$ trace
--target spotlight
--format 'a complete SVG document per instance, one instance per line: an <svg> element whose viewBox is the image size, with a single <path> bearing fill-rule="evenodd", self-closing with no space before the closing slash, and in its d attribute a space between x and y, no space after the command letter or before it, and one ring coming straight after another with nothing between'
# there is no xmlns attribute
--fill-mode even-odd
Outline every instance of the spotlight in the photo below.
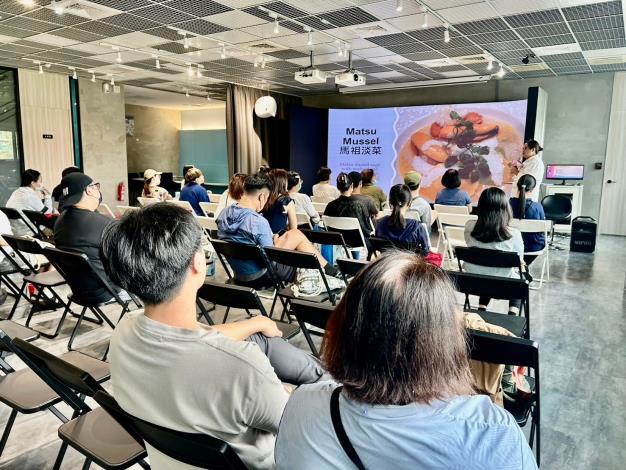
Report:
<svg viewBox="0 0 626 470"><path fill-rule="evenodd" d="M423 4L421 10L423 12L424 16L422 26L421 24L422 29L424 29L428 28L428 11L427 9Z"/></svg>
<svg viewBox="0 0 626 470"><path fill-rule="evenodd" d="M210 93L207 93L207 101L211 101Z"/></svg>
<svg viewBox="0 0 626 470"><path fill-rule="evenodd" d="M41 64L39 64L38 68L38 72L39 74L43 74L44 73L43 68Z"/></svg>
<svg viewBox="0 0 626 470"><path fill-rule="evenodd" d="M444 41L445 43L449 43L450 41L450 33L448 28L446 27L444 31Z"/></svg>
<svg viewBox="0 0 626 470"><path fill-rule="evenodd" d="M29 7L33 7L34 5L34 0L21 0L21 2L24 6Z"/></svg>
<svg viewBox="0 0 626 470"><path fill-rule="evenodd" d="M276 18L274 24L273 32L275 35L279 34L279 25L278 18Z"/></svg>
<svg viewBox="0 0 626 470"><path fill-rule="evenodd" d="M52 7L54 12L58 15L63 15L65 9L63 5L61 5L59 0L54 0L52 3Z"/></svg>
<svg viewBox="0 0 626 470"><path fill-rule="evenodd" d="M498 78L501 78L505 76L505 72L506 73L502 63L500 63L500 68L496 75L497 75Z"/></svg>
<svg viewBox="0 0 626 470"><path fill-rule="evenodd" d="M96 83L94 82L96 82L96 78L95 73L92 72L91 81L92 82Z"/></svg>
<svg viewBox="0 0 626 470"><path fill-rule="evenodd" d="M161 67L160 61L158 57L156 57L155 60L156 69L160 69Z"/></svg>
<svg viewBox="0 0 626 470"><path fill-rule="evenodd" d="M188 49L189 47L189 42L186 33L184 33L183 42L184 40L183 45L184 49Z"/></svg>
<svg viewBox="0 0 626 470"><path fill-rule="evenodd" d="M493 58L490 58L487 68L488 71L491 71L493 68L494 61Z"/></svg>
<svg viewBox="0 0 626 470"><path fill-rule="evenodd" d="M401 0L396 0L396 10L397 12L401 12L403 9L403 1Z"/></svg>
<svg viewBox="0 0 626 470"><path fill-rule="evenodd" d="M340 40L337 49L337 55L338 57L342 57L343 55L343 50L341 41Z"/></svg>
<svg viewBox="0 0 626 470"><path fill-rule="evenodd" d="M116 61L117 63L121 63L122 62L122 58L121 53L120 51L117 52Z"/></svg>
<svg viewBox="0 0 626 470"><path fill-rule="evenodd" d="M313 35L312 31L309 31L308 35L308 39L307 44L309 46L313 45Z"/></svg>
<svg viewBox="0 0 626 470"><path fill-rule="evenodd" d="M113 86L115 85L114 77L112 76L111 75L110 85Z"/></svg>
<svg viewBox="0 0 626 470"><path fill-rule="evenodd" d="M185 93L186 98L189 98L189 93L187 90Z"/></svg>
<svg viewBox="0 0 626 470"><path fill-rule="evenodd" d="M197 67L196 76L197 78L201 78L203 77L201 71L199 64Z"/></svg>
<svg viewBox="0 0 626 470"><path fill-rule="evenodd" d="M531 53L529 53L523 58L521 60L523 64L527 65L530 63L530 59L536 57L535 54Z"/></svg>
<svg viewBox="0 0 626 470"><path fill-rule="evenodd" d="M266 60L265 56L263 56L261 62L261 68L264 69L266 65Z"/></svg>
<svg viewBox="0 0 626 470"><path fill-rule="evenodd" d="M193 76L194 74L194 72L191 64L188 64L188 68L187 72L189 76Z"/></svg>
<svg viewBox="0 0 626 470"><path fill-rule="evenodd" d="M77 80L78 76L77 78L77 73L75 69L74 69L72 74L72 78L75 80Z"/></svg>

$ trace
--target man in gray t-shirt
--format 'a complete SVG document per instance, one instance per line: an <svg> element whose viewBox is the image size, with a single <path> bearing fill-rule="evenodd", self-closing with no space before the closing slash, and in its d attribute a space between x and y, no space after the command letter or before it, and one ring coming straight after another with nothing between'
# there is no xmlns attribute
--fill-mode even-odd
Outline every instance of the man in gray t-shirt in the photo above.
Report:
<svg viewBox="0 0 626 470"><path fill-rule="evenodd" d="M429 203L419 195L419 190L422 178L421 174L415 171L410 171L404 177L404 183L408 186L411 191L412 197L412 202L407 213L407 217L418 220L425 224L426 224L428 232L430 233L433 220L432 219L432 211Z"/></svg>
<svg viewBox="0 0 626 470"><path fill-rule="evenodd" d="M112 336L110 348L111 381L115 398L123 409L134 416L165 427L186 432L206 434L227 442L249 468L273 469L275 436L289 393L281 381L297 385L317 382L324 372L312 356L282 340L276 324L262 315L249 320L213 326L201 325L196 318L196 293L206 280L206 262L201 247L202 230L190 213L174 205L154 204L133 212L106 229L103 235L101 253L106 272L119 285L140 297L145 304L145 311L126 315L119 323ZM153 468L189 468L148 445L148 453Z"/></svg>

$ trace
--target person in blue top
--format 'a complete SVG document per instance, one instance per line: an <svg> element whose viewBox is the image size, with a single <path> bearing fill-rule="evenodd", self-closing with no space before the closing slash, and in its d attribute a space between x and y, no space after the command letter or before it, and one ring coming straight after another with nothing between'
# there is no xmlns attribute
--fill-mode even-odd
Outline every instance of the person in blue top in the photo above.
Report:
<svg viewBox="0 0 626 470"><path fill-rule="evenodd" d="M459 173L456 169L450 168L442 176L441 182L444 187L437 195L435 200L435 204L450 205L461 206L466 205L471 208L472 201L468 193L458 188L461 186L461 179Z"/></svg>
<svg viewBox="0 0 626 470"><path fill-rule="evenodd" d="M524 219L545 220L545 215L543 206L539 203L530 199L536 187L536 178L529 174L524 174L517 180L518 197L510 198L510 204L512 209L513 217L519 219ZM545 246L545 238L544 233L522 233L522 237L524 244L524 252L535 252L543 250ZM537 257L537 255L524 255L524 260L527 266L531 264Z"/></svg>
<svg viewBox="0 0 626 470"><path fill-rule="evenodd" d="M280 233L288 230L297 228L297 220L295 202L290 196L288 190L288 172L283 169L271 169L268 174L272 186L269 197L265 206L261 214L268 220L273 234Z"/></svg>
<svg viewBox="0 0 626 470"><path fill-rule="evenodd" d="M204 178L203 173L199 169L192 167L185 173L185 186L181 189L179 200L189 202L197 216L203 216L204 214L199 204L201 202L209 202L209 199L207 191L202 185L204 182Z"/></svg>
<svg viewBox="0 0 626 470"><path fill-rule="evenodd" d="M411 205L412 197L410 189L405 184L396 184L391 189L389 195L389 201L392 208L391 215L382 217L378 222L376 229L376 236L380 238L386 239L398 245L398 247L408 249L424 255L428 254L429 243L427 231L421 223L416 219L406 218L407 211Z"/></svg>

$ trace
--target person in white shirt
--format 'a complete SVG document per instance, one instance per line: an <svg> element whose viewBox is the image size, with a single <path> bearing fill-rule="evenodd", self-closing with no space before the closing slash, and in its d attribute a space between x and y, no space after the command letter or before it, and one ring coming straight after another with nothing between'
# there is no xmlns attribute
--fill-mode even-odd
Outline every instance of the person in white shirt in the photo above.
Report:
<svg viewBox="0 0 626 470"><path fill-rule="evenodd" d="M7 202L6 207L16 209L21 211L27 210L45 213L52 213L53 209L51 194L43 185L41 173L38 170L28 169L21 174L21 186L14 191ZM13 232L16 236L23 236L32 235L33 232L28 228L22 220L11 220L11 225Z"/></svg>
<svg viewBox="0 0 626 470"><path fill-rule="evenodd" d="M320 216L313 206L312 202L309 196L299 192L302 187L303 181L298 173L291 171L288 176L288 183L287 188L289 193L289 197L293 199L296 207L296 211L306 213L313 225L319 224L320 220Z"/></svg>
<svg viewBox="0 0 626 470"><path fill-rule="evenodd" d="M545 170L544 162L539 154L543 149L536 140L528 140L524 145L522 157L522 164L520 168L510 167L513 174L512 197L519 197L517 186L518 179L523 175L528 174L534 177L536 181L536 185L530 196L531 199L538 202L540 186L544 176Z"/></svg>
<svg viewBox="0 0 626 470"><path fill-rule="evenodd" d="M327 167L322 166L318 171L317 175L318 179L318 183L313 186L312 189L313 196L318 197L323 197L328 198L332 200L336 199L341 195L338 189L330 184L331 170Z"/></svg>

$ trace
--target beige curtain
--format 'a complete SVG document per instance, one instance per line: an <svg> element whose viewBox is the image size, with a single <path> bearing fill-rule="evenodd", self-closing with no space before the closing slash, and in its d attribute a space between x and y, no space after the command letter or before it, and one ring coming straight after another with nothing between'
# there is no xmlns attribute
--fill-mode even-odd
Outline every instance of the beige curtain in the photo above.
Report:
<svg viewBox="0 0 626 470"><path fill-rule="evenodd" d="M237 172L252 173L257 171L262 163L262 148L260 140L254 129L254 104L263 94L262 90L230 84L228 88L226 109L229 169L231 175Z"/></svg>

